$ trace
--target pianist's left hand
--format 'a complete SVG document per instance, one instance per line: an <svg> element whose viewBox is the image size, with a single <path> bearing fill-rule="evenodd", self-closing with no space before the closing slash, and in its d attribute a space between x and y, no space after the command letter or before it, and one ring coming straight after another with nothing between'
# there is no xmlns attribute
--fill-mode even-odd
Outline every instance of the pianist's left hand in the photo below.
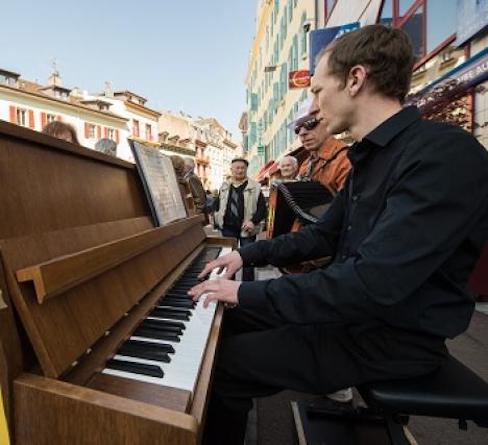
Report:
<svg viewBox="0 0 488 445"><path fill-rule="evenodd" d="M220 301L232 305L238 305L238 292L241 282L225 279L214 279L205 281L195 286L188 291L188 293L196 302L200 297L204 298L203 304L205 309L211 301Z"/></svg>

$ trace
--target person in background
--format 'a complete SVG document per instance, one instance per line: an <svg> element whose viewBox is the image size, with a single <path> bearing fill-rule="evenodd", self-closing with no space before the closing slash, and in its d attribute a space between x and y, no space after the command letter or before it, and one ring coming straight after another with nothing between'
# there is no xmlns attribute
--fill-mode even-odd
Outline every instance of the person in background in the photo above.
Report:
<svg viewBox="0 0 488 445"><path fill-rule="evenodd" d="M249 245L256 240L256 235L259 230L260 222L266 217L266 204L261 189L260 184L247 176L248 161L246 159L236 158L231 161L231 174L230 179L224 181L219 192L219 198L216 200L214 210L214 223L217 228L221 230L223 236L236 238L241 246ZM242 278L243 281L254 281L254 267L247 267L243 269Z"/></svg>
<svg viewBox="0 0 488 445"><path fill-rule="evenodd" d="M42 133L79 145L79 142L75 128L70 124L64 122L58 121L52 121L43 128Z"/></svg>
<svg viewBox="0 0 488 445"><path fill-rule="evenodd" d="M216 363L203 443L243 444L248 411L254 398L268 396L287 388L315 394L326 394L341 388L382 380L416 378L434 371L444 362L447 354L446 339L456 337L468 328L475 304L466 283L488 237L488 153L473 135L454 125L424 120L416 107L402 105L409 90L415 58L408 36L402 29L370 25L342 35L319 53L311 90L315 98L310 111L316 120L325 121L328 133L335 134L348 131L355 143L347 152L354 170L325 213L317 223L267 241L259 241L210 262L200 274L205 277L214 268L226 268L223 278L198 284L188 292L195 300L202 297L204 306L217 299L232 306L224 315L222 339ZM305 274L287 275L276 279L242 283L227 279L243 266L283 265L329 255L334 259L328 267Z"/></svg>
<svg viewBox="0 0 488 445"><path fill-rule="evenodd" d="M285 181L295 180L298 172L298 163L297 159L293 156L287 155L280 159L279 164L279 174L276 179L280 180Z"/></svg>
<svg viewBox="0 0 488 445"><path fill-rule="evenodd" d="M96 142L94 149L98 151L107 154L111 156L116 157L117 145L112 139L107 138L103 138Z"/></svg>
<svg viewBox="0 0 488 445"><path fill-rule="evenodd" d="M194 212L194 208L193 199L188 182L184 177L185 171L185 164L184 160L181 156L175 155L170 156L170 157L175 173L181 196L187 212L189 216Z"/></svg>
<svg viewBox="0 0 488 445"><path fill-rule="evenodd" d="M321 183L325 187L326 187L334 197L343 186L349 172L351 165L347 155L347 145L332 136L328 129L326 120L318 116L316 110L312 110L312 102L309 98L300 108L297 113L293 122L289 125L298 136L305 149L309 154L308 158L302 163L299 170L297 179L302 180L316 181Z"/></svg>
<svg viewBox="0 0 488 445"><path fill-rule="evenodd" d="M191 193L193 197L195 208L197 213L206 213L206 195L200 178L196 175L194 171L195 167L195 161L191 158L184 158L184 178L189 184ZM208 217L207 220L208 223Z"/></svg>

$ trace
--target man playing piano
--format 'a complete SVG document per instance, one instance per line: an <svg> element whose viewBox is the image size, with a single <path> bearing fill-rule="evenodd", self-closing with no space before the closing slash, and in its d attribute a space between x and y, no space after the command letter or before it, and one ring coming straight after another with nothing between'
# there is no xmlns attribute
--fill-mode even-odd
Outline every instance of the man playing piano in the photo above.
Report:
<svg viewBox="0 0 488 445"><path fill-rule="evenodd" d="M209 263L203 273L222 266L227 268L224 277L230 277L244 265L286 264L331 255L335 258L328 267L306 274L288 275L274 280L240 283L226 279L203 282L189 291L193 298L204 297L206 303L217 300L238 306L227 311L220 353L217 365L205 436L207 443L242 444L252 398L270 395L286 388L310 393L327 394L342 388L376 380L412 377L430 372L441 364L446 353L445 339L457 336L467 328L474 308L473 297L466 291L466 281L488 236L488 153L472 136L459 128L447 124L424 121L415 107L401 107L409 88L414 58L408 38L401 30L372 25L343 35L319 54L316 72L312 82L315 115L324 119L331 135L348 130L356 142L348 152L354 170L328 210L318 223L268 241L261 241Z"/></svg>

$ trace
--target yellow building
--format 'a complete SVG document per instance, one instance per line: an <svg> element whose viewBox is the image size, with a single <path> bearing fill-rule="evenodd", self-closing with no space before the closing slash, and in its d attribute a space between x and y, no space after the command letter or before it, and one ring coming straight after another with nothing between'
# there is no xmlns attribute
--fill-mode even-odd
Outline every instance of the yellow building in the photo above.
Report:
<svg viewBox="0 0 488 445"><path fill-rule="evenodd" d="M257 7L256 32L250 54L246 80L247 92L247 147L245 147L250 164L249 171L251 175L256 173L260 167L270 160L278 157L284 152L297 147L297 140L293 132L288 130L287 125L292 119L300 104L307 97L307 89L288 89L288 73L303 69L307 70L309 65L308 36L310 31L317 28L320 21L320 11L315 0L258 0Z"/></svg>

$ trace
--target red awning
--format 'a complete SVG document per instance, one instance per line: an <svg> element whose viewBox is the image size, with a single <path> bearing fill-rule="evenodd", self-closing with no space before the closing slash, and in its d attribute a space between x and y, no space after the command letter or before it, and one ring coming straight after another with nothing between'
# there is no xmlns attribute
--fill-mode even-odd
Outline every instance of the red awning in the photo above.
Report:
<svg viewBox="0 0 488 445"><path fill-rule="evenodd" d="M265 175L268 173L268 172L273 166L275 162L274 160L270 160L262 167L256 175L255 178L258 182L261 182L265 180L268 176Z"/></svg>

